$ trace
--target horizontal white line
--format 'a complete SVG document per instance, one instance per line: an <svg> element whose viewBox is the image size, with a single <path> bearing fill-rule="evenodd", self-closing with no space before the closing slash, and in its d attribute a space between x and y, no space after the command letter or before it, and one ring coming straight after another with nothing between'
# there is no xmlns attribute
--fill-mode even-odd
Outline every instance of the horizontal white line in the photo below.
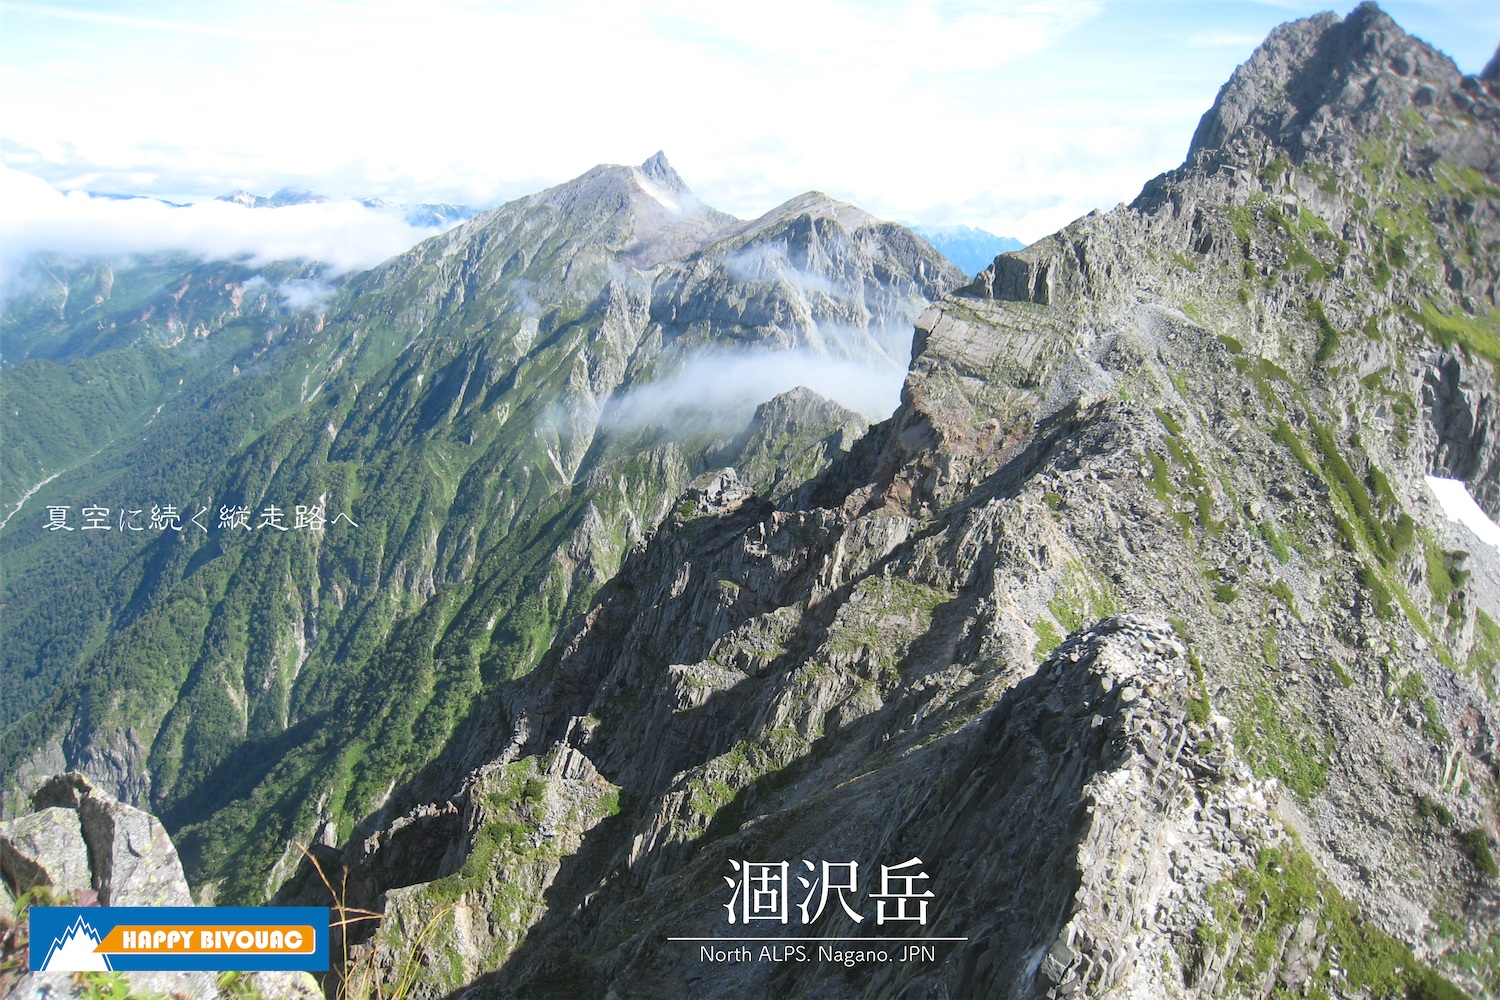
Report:
<svg viewBox="0 0 1500 1000"><path fill-rule="evenodd" d="M790 942L821 941L871 941L897 943L902 942L919 942L926 941L939 942L968 941L969 937L883 938L859 937L800 937L786 938L764 937L668 937L667 941L693 942L702 941L706 942L715 941L730 942L743 941Z"/></svg>

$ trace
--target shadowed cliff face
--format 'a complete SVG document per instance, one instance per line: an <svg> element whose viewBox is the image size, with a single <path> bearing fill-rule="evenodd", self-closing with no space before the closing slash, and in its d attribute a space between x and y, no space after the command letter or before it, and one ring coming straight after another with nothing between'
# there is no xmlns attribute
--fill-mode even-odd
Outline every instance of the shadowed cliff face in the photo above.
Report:
<svg viewBox="0 0 1500 1000"><path fill-rule="evenodd" d="M1325 15L1280 27L1222 91L1183 167L1150 182L1133 206L1090 216L991 267L920 315L901 407L819 476L772 504L728 469L699 478L523 683L504 687L411 796L434 803L347 843L341 861L370 876L369 900L388 920L366 947L388 966L426 953L433 995L504 996L1207 996L1316 989L1366 997L1448 989L1440 974L1475 994L1500 989L1500 971L1481 957L1496 931L1496 884L1485 869L1495 825L1500 594L1491 585L1500 557L1443 518L1421 477L1434 470L1461 477L1492 512L1496 494L1497 95L1366 4L1342 21ZM868 875L918 856L934 893L923 935L960 938L930 962L711 962L672 937L729 936L730 861L859 861ZM804 928L795 915L778 933L805 937L870 933L840 912ZM450 902L457 907L432 944L415 945L408 929ZM422 836L444 847L412 860ZM866 880L855 903L873 913Z"/></svg>

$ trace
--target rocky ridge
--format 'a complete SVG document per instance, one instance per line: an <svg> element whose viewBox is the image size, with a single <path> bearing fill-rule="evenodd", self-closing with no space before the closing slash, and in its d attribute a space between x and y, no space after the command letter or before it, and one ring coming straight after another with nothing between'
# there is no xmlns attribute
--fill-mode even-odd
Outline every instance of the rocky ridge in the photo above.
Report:
<svg viewBox="0 0 1500 1000"><path fill-rule="evenodd" d="M89 500L114 508L152 496L261 509L297 497L354 515L341 534L166 533L63 548L34 524L11 525L0 545L31 582L7 595L6 677L25 678L37 710L11 726L0 746L12 804L44 775L71 768L159 816L177 838L187 868L216 900L263 900L298 866L301 844L366 834L421 803L405 795L408 780L485 721L485 688L525 677L545 652L559 623L575 616L695 477L720 464L737 464L758 489L786 494L849 446L867 419L803 391L754 413L764 397L725 404L687 366L728 349L749 362L794 347L807 365L831 359L884 375L900 371L890 340L935 296L965 278L911 233L814 193L748 223L701 205L661 155L638 166L601 166L576 180L482 214L372 271L351 277L306 313L283 314L267 286L268 312L233 311L236 294L248 304L254 279L185 283L182 308L223 318L203 340L202 364L171 379L188 382L74 449L81 464L41 483L26 510L38 510L107 469L109 489ZM77 313L63 304L47 344L111 329L109 297ZM72 367L116 361L125 348L85 338ZM696 392L687 415L651 402L659 386ZM81 395L99 391L91 371L76 379Z"/></svg>
<svg viewBox="0 0 1500 1000"><path fill-rule="evenodd" d="M404 838L431 831L436 871L400 860L386 834L349 841L339 862L370 874L368 900L399 898L403 914L519 892L526 906L466 910L427 945L434 994L470 986L465 996L585 995L810 996L1272 995L1278 988L1353 997L1500 991L1493 861L1500 726L1495 704L1500 610L1486 586L1500 557L1445 520L1422 481L1428 472L1458 477L1495 513L1496 281L1500 266L1500 96L1365 3L1343 20L1325 14L1280 27L1220 92L1183 167L1151 182L1133 205L1087 218L995 264L920 316L902 407L817 478L772 504L726 470L704 480L637 549L525 684L500 690L486 720L453 745L426 798L454 805L441 829L419 807L399 821ZM669 936L725 936L730 859L851 859L868 866L920 857L937 890L930 933L967 938L941 961L899 968L834 962L705 964ZM484 774L516 768L540 783L507 822L551 821L555 760L584 758L620 808L575 813L564 849L544 858L523 840L495 841L473 805ZM368 945L393 964L414 945L382 929ZM460 966L444 962L449 940L483 941Z"/></svg>

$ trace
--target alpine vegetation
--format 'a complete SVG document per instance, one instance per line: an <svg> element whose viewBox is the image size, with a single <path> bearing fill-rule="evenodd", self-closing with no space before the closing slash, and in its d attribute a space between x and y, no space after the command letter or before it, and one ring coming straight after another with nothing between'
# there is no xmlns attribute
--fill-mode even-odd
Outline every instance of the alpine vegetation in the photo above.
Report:
<svg viewBox="0 0 1500 1000"><path fill-rule="evenodd" d="M1475 997L1500 995L1496 822L1500 771L1500 552L1479 534L1500 512L1500 61L1473 77L1369 4L1279 26L1218 92L1179 167L1147 182L1138 197L963 274L914 232L812 191L747 222L698 201L660 153L639 166L599 166L573 181L483 213L311 299L314 265L155 258L70 263L8 307L5 432L0 766L13 813L49 774L78 770L102 792L160 817L199 900L331 906L378 915L350 924L326 991L370 974L424 997ZM1491 520L1450 520L1459 489ZM306 309L276 290L308 288Z"/></svg>

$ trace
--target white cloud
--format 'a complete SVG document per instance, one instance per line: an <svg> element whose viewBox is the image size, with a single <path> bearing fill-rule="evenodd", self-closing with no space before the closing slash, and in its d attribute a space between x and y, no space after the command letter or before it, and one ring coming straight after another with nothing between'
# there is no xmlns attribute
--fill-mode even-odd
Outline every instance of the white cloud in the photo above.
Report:
<svg viewBox="0 0 1500 1000"><path fill-rule="evenodd" d="M244 36L244 32L226 30L198 24L108 14L101 12L52 5L20 2L10 2L11 12L35 14L68 20L98 23L155 30L226 36ZM269 39L273 36L264 34L260 37Z"/></svg>
<svg viewBox="0 0 1500 1000"><path fill-rule="evenodd" d="M800 384L877 422L889 416L899 403L905 372L905 364L857 361L796 349L777 351L703 351L690 358L676 374L635 389L611 404L605 415L606 425L632 430L651 425L679 428L689 426L709 432L732 432L744 426L757 405Z"/></svg>
<svg viewBox="0 0 1500 1000"><path fill-rule="evenodd" d="M410 227L398 217L368 209L354 202L335 202L253 210L226 202L211 201L178 209L152 199L119 200L91 198L82 193L62 194L35 176L0 167L0 274L12 274L22 256L39 250L71 255L112 255L182 250L217 259L249 254L258 262L303 258L328 263L330 275L371 266L442 230ZM291 308L302 308L318 301L321 286L305 285L278 289Z"/></svg>
<svg viewBox="0 0 1500 1000"><path fill-rule="evenodd" d="M277 292L282 298L284 307L291 311L319 311L337 294L337 289L319 280L285 281L277 286Z"/></svg>
<svg viewBox="0 0 1500 1000"><path fill-rule="evenodd" d="M1022 2L1003 5L919 3L907 4L864 4L823 0L784 1L747 5L676 3L663 8L676 17L747 53L805 70L860 71L949 74L992 68L1018 56L1040 51L1082 21L1097 15L1104 5L1096 0L1070 0L1066 2Z"/></svg>
<svg viewBox="0 0 1500 1000"><path fill-rule="evenodd" d="M994 170L993 137L1020 134L1019 121L1047 122L1046 100L990 101L990 73L1043 51L1103 9L1099 2L862 4L819 0L740 5L681 2L401 6L378 3L291 8L273 43L251 8L225 5L178 9L170 23L63 8L24 6L7 21L26 41L13 43L2 87L7 162L69 190L212 195L240 187L263 193L288 184L351 197L492 204L577 175L599 162L638 162L663 147L705 201L746 218L814 186L856 196L886 214L916 215L938 196L951 203L1018 187L1017 178ZM66 35L73 41L109 40L100 60L81 61L47 40ZM918 131L947 134L953 154L932 159L911 142ZM210 31L188 44L186 30Z"/></svg>
<svg viewBox="0 0 1500 1000"><path fill-rule="evenodd" d="M71 189L210 197L238 187L264 194L290 184L342 197L491 204L575 177L599 162L637 163L661 147L705 202L743 217L755 217L794 194L816 187L886 217L942 218L1030 241L1091 210L1130 200L1152 175L1180 164L1194 129L1222 83L1273 25L1324 6L1300 0L1285 9L1243 4L970 3L935 0L901 3L817 1L707 4L685 0L472 4L435 1L420 6L381 2L283 4L269 21L264 6L226 3L170 6L5 4L6 52L0 64L0 121L4 121L4 162ZM1467 52L1460 64L1475 70L1489 57L1494 4L1400 6L1403 24L1440 33L1428 40Z"/></svg>
<svg viewBox="0 0 1500 1000"><path fill-rule="evenodd" d="M794 286L803 297L809 294L831 296L840 295L839 290L825 277L796 268L790 261L783 246L772 244L760 244L747 247L725 259L724 267L735 281L743 283L782 280Z"/></svg>

